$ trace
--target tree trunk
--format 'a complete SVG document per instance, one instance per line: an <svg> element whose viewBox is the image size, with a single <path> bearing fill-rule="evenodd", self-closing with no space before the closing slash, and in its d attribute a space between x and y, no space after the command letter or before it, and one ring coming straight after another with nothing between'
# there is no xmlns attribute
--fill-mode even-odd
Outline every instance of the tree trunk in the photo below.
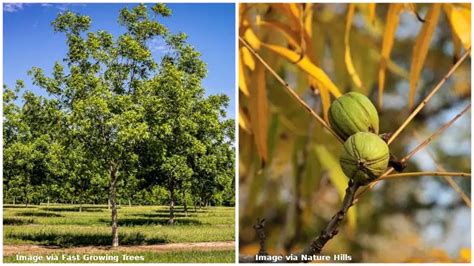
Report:
<svg viewBox="0 0 474 266"><path fill-rule="evenodd" d="M183 206L184 204L185 217L188 217L188 213L187 204L185 191L183 189L183 199L184 203Z"/></svg>
<svg viewBox="0 0 474 266"><path fill-rule="evenodd" d="M110 210L111 204L110 197L109 197L107 205L108 206L108 210Z"/></svg>
<svg viewBox="0 0 474 266"><path fill-rule="evenodd" d="M174 180L170 180L169 184L170 200L170 214L168 223L170 224L174 224L175 214L174 215L175 200L174 189L175 191L174 184Z"/></svg>
<svg viewBox="0 0 474 266"><path fill-rule="evenodd" d="M117 168L115 164L110 165L110 176L111 180L110 189L110 206L112 210L111 212L112 228L112 247L118 247L119 245L118 228L118 217L117 213L116 196L116 192L117 172Z"/></svg>
<svg viewBox="0 0 474 266"><path fill-rule="evenodd" d="M25 194L25 206L28 207L28 194L25 190L24 196Z"/></svg>
<svg viewBox="0 0 474 266"><path fill-rule="evenodd" d="M16 203L16 197L13 197L13 205L17 204Z"/></svg>
<svg viewBox="0 0 474 266"><path fill-rule="evenodd" d="M79 212L82 212L82 201L80 201L79 210Z"/></svg>
<svg viewBox="0 0 474 266"><path fill-rule="evenodd" d="M128 202L129 207L133 206L131 205L131 201L129 197Z"/></svg>

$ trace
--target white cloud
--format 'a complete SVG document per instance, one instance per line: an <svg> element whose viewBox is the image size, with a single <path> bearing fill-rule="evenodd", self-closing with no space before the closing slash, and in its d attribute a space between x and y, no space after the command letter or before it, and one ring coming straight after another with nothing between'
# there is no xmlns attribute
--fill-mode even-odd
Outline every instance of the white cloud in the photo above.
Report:
<svg viewBox="0 0 474 266"><path fill-rule="evenodd" d="M165 52L169 51L170 47L160 38L154 38L150 41L150 45L149 46L151 51L154 52Z"/></svg>
<svg viewBox="0 0 474 266"><path fill-rule="evenodd" d="M41 6L46 7L52 6L52 4L46 3L42 3Z"/></svg>
<svg viewBox="0 0 474 266"><path fill-rule="evenodd" d="M66 3L62 4L58 4L54 6L59 10L63 12L66 11L70 10L75 7L81 7L86 6L86 4L80 3Z"/></svg>
<svg viewBox="0 0 474 266"><path fill-rule="evenodd" d="M3 6L3 11L5 12L14 13L12 12L17 12L23 9L25 5L22 3L4 3Z"/></svg>

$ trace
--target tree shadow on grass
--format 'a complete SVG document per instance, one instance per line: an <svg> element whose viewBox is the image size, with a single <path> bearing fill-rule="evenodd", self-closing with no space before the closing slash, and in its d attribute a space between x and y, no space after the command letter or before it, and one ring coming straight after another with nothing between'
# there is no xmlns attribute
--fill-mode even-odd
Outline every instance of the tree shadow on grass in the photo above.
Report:
<svg viewBox="0 0 474 266"><path fill-rule="evenodd" d="M200 209L196 211L192 208L189 208L188 211L188 215L191 214L208 213L212 211L208 210ZM169 214L169 209L158 209L160 210L155 210L156 213ZM185 214L185 213L184 209L176 209L174 210L175 214Z"/></svg>
<svg viewBox="0 0 474 266"><path fill-rule="evenodd" d="M169 218L169 212L167 213L163 213L139 214L133 214L136 216L141 216L151 218ZM177 217L196 217L198 215L194 213L188 213L188 215L186 216L186 214L184 213L175 213L174 216Z"/></svg>
<svg viewBox="0 0 474 266"><path fill-rule="evenodd" d="M146 218L120 218L118 222L119 226L142 226L151 225L149 226L158 225L170 225L169 223L169 219L167 218L154 219ZM185 219L175 218L175 222L173 225L199 225L203 224L198 220L194 219ZM107 219L100 219L100 222L110 225L111 221Z"/></svg>
<svg viewBox="0 0 474 266"><path fill-rule="evenodd" d="M82 235L69 233L43 232L35 232L37 233L27 234L17 233L19 234L12 233L7 236L9 238L35 242L41 245L48 246L72 247L83 246L110 246L112 239L110 234L104 233L97 233L89 235L83 234ZM119 233L119 243L122 245L134 245L157 244L161 244L169 242L166 238L153 237L151 238L146 238L144 234L140 233L128 233L130 234Z"/></svg>
<svg viewBox="0 0 474 266"><path fill-rule="evenodd" d="M34 224L35 222L35 220L34 219L12 218L4 218L3 220L3 224L6 225L19 225Z"/></svg>
<svg viewBox="0 0 474 266"><path fill-rule="evenodd" d="M6 209L28 209L37 208L37 206L33 206L17 205L4 205L3 208Z"/></svg>
<svg viewBox="0 0 474 266"><path fill-rule="evenodd" d="M42 207L41 209L46 211L59 212L79 212L80 208L80 207L76 206L78 207L73 206L75 207ZM101 212L107 209L107 207L82 207L82 212Z"/></svg>
<svg viewBox="0 0 474 266"><path fill-rule="evenodd" d="M28 216L43 217L63 217L62 215L54 213L48 212L37 212L31 211L29 212L21 212L16 215L21 216L25 216L30 217Z"/></svg>

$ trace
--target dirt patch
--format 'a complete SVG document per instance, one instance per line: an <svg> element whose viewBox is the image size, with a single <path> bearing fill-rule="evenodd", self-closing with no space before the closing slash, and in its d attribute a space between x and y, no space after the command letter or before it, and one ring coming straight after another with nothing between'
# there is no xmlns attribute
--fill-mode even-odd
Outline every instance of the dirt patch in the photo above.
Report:
<svg viewBox="0 0 474 266"><path fill-rule="evenodd" d="M121 246L116 248L91 246L80 247L64 248L57 246L46 246L25 244L17 245L4 245L3 250L4 256L12 256L18 254L35 254L33 255L56 253L99 253L120 252L126 253L129 252L161 252L178 251L197 250L201 251L220 250L231 250L235 248L235 241L223 241L221 242L205 242L183 243L160 244L156 245L125 246Z"/></svg>

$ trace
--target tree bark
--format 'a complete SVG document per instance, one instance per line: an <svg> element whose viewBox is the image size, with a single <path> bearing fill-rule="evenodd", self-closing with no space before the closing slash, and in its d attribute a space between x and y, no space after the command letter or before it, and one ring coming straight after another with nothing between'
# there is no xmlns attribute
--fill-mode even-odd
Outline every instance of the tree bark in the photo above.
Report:
<svg viewBox="0 0 474 266"><path fill-rule="evenodd" d="M174 215L175 200L174 189L175 191L174 184L174 180L170 180L169 184L170 200L170 214L168 223L170 224L174 224L175 214Z"/></svg>
<svg viewBox="0 0 474 266"><path fill-rule="evenodd" d="M118 218L116 200L116 192L117 172L117 168L115 164L110 165L110 175L111 179L110 190L110 204L112 211L111 210L112 232L112 247L118 247L119 245L118 228Z"/></svg>
<svg viewBox="0 0 474 266"><path fill-rule="evenodd" d="M184 203L183 206L184 204L185 217L188 217L188 213L187 204L185 191L183 189L183 199Z"/></svg>
<svg viewBox="0 0 474 266"><path fill-rule="evenodd" d="M28 192L25 191L24 196L25 194L25 207L28 207Z"/></svg>

